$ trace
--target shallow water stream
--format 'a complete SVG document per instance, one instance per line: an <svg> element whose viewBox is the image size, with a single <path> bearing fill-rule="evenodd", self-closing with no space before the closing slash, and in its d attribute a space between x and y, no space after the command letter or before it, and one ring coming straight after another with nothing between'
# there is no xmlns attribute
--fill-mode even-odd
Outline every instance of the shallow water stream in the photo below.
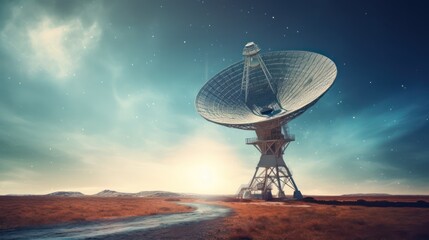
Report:
<svg viewBox="0 0 429 240"><path fill-rule="evenodd" d="M111 236L116 236L120 238L122 234L128 234L132 232L136 232L150 230L158 228L166 228L173 225L208 220L226 216L231 210L224 207L213 205L198 203L181 203L181 204L195 208L193 212L156 215L137 217L124 218L111 220L84 222L65 224L53 225L35 228L25 228L13 230L0 231L0 239L8 240L11 239L74 239L101 238Z"/></svg>

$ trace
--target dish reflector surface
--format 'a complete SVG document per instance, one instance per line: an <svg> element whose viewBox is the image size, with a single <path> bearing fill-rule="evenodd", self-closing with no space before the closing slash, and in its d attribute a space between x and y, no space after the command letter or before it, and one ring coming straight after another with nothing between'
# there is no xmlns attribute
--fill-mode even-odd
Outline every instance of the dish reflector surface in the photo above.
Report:
<svg viewBox="0 0 429 240"><path fill-rule="evenodd" d="M273 89L271 88L263 71L257 64L249 73L249 83L247 100L245 100L242 84L244 61L236 63L217 74L204 85L198 94L196 100L196 107L199 114L206 119L212 122L231 127L246 129L256 129L258 124L275 120L285 123L291 120L303 112L320 98L329 88L333 83L337 73L337 69L333 61L326 57L317 53L302 51L278 51L260 55L272 77L271 82Z"/></svg>

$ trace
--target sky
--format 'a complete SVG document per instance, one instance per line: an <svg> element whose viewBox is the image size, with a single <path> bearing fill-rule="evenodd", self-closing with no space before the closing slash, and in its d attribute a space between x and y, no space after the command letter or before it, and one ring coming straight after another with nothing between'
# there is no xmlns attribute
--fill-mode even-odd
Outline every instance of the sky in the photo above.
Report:
<svg viewBox="0 0 429 240"><path fill-rule="evenodd" d="M196 113L194 102L199 89L216 73L242 59L242 47L249 41L255 41L263 52L282 50L301 50L317 52L331 58L337 64L338 74L332 88L312 107L288 124L296 139L286 150L284 157L302 194L388 193L393 194L429 194L429 50L428 15L425 1L282 1L213 1L205 0L147 1L4 1L0 1L0 194L44 194L55 191L80 191L89 195L107 189L125 192L160 190L188 193L221 194L235 194L241 184L249 182L260 156L257 150L244 142L244 138L255 137L255 132L224 127L206 121Z"/></svg>

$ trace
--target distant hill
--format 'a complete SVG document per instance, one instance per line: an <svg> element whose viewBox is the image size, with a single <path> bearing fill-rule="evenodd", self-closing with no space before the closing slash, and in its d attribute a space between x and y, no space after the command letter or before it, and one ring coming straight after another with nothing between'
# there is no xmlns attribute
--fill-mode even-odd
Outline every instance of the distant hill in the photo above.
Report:
<svg viewBox="0 0 429 240"><path fill-rule="evenodd" d="M135 194L136 197L179 197L183 195L181 194L171 192L163 191L142 191L140 192Z"/></svg>
<svg viewBox="0 0 429 240"><path fill-rule="evenodd" d="M391 196L391 194L383 193L356 193L352 194L344 194L340 196L351 197L363 197L367 196L365 197L372 196Z"/></svg>
<svg viewBox="0 0 429 240"><path fill-rule="evenodd" d="M86 195L80 192L68 191L58 191L54 192L44 195L45 196L50 196L73 197L93 196L100 197L145 197L149 198L154 197L177 197L192 196L194 195L186 194L181 194L172 192L164 191L143 191L135 193L130 193L118 192L113 190L109 190L107 189L92 195ZM17 194L11 194L7 195L4 196L41 196L39 195Z"/></svg>
<svg viewBox="0 0 429 240"><path fill-rule="evenodd" d="M171 192L161 191L143 191L136 193L127 193L119 192L111 190L104 190L100 192L94 195L94 196L103 197L178 197L182 195L180 194Z"/></svg>
<svg viewBox="0 0 429 240"><path fill-rule="evenodd" d="M86 196L80 192L64 191L58 191L56 192L55 192L47 194L47 196L55 196L72 197L79 197Z"/></svg>
<svg viewBox="0 0 429 240"><path fill-rule="evenodd" d="M125 196L129 196L133 195L129 193L124 193L111 190L104 190L96 194L94 194L94 196L105 197L113 197Z"/></svg>

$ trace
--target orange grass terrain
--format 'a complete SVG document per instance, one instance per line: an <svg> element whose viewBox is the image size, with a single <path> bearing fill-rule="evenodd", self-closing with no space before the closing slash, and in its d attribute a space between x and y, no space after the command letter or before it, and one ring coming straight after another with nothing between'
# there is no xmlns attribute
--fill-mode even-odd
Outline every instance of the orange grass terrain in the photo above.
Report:
<svg viewBox="0 0 429 240"><path fill-rule="evenodd" d="M165 201L170 199L156 198L138 198L112 197L108 198L104 197L64 197L42 196L0 196L0 229L5 229L50 224L79 221L84 221L122 217L140 216L166 213L185 212L193 210L190 207L179 205L172 201Z"/></svg>
<svg viewBox="0 0 429 240"><path fill-rule="evenodd" d="M380 196L310 196L308 197L313 197L318 200L327 200L348 201L354 201L358 200L363 199L367 201L379 201L400 202L415 202L420 200L423 201L429 202L429 196L427 195L382 195Z"/></svg>
<svg viewBox="0 0 429 240"><path fill-rule="evenodd" d="M243 202L216 202L234 209L234 214L223 220L222 225L218 227L217 232L210 235L214 238L229 239L328 239L422 239L429 239L429 208L404 208L382 207L344 206L321 205L302 202L270 202L254 201L249 203ZM410 201L427 200L427 196L423 198L404 197L394 198L383 197L383 200L395 201L406 199ZM375 201L364 197L358 197L367 201ZM352 200L350 197L340 200ZM336 198L325 198L337 200Z"/></svg>
<svg viewBox="0 0 429 240"><path fill-rule="evenodd" d="M231 207L232 212L228 217L197 223L191 223L158 229L154 229L146 233L137 233L143 237L133 239L164 239L168 238L181 239L317 239L321 240L350 239L429 239L429 208L397 207L331 206L298 201L278 202L252 201L248 202L221 201L221 199L213 200L181 199L182 202L194 201ZM113 197L109 198L91 197L0 197L0 224L1 228L47 224L72 221L78 221L153 214L190 211L190 208L176 204L163 198L129 198ZM409 196L355 197L315 196L319 200L329 200L350 201L362 199L369 201L385 200L390 201L414 202L420 200L427 201L429 197Z"/></svg>

